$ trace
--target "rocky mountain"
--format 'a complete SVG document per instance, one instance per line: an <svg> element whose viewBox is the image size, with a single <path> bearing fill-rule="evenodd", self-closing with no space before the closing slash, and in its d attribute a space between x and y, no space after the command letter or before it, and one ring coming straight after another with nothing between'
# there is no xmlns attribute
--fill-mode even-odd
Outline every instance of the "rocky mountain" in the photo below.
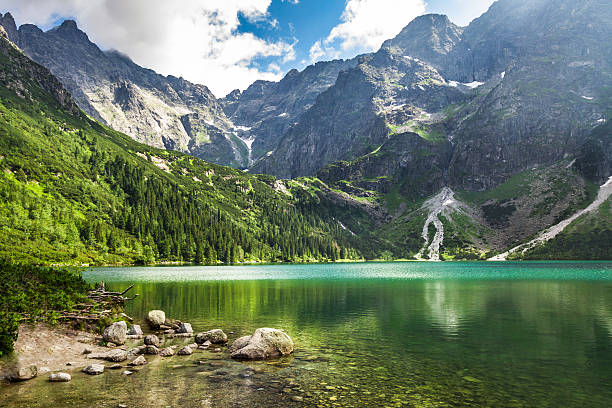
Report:
<svg viewBox="0 0 612 408"><path fill-rule="evenodd" d="M101 51L70 21L45 33L30 25L16 29L9 14L0 21L13 41L44 65L49 66L74 95L79 107L135 138L152 135L146 143L168 149L177 149L214 161L290 180L279 180L267 175L258 176L282 195L299 199L298 204L324 216L354 240L352 246L367 258L388 257L427 259L485 259L513 248L505 257L528 258L538 257L612 259L610 244L612 225L609 179L612 174L612 133L609 128L612 102L612 48L606 38L612 38L612 5L592 0L497 0L484 15L461 28L442 15L426 15L415 19L374 53L352 59L317 63L300 72L292 70L279 82L257 81L243 92L237 90L217 101L205 87L143 69L118 53ZM69 44L81 44L75 49L82 58L70 59ZM533 240L537 246L520 246Z"/></svg>
<svg viewBox="0 0 612 408"><path fill-rule="evenodd" d="M275 149L280 139L300 118L314 103L318 95L334 84L340 72L355 66L358 58L348 60L337 60L326 62L319 62L306 68L302 71L290 70L280 82L262 81L256 81L243 92L235 90L226 97L220 100L226 114L236 127L242 139L246 140L250 150L250 162L251 164Z"/></svg>
<svg viewBox="0 0 612 408"><path fill-rule="evenodd" d="M610 38L612 31L612 6L593 1L577 2L565 0L499 0L488 12L465 28L457 27L444 16L428 15L415 19L395 38L384 43L377 53L360 59L358 65L342 73L334 85L318 97L316 102L282 138L277 149L254 166L254 170L289 177L312 175L329 163L339 160L354 160L376 149L396 133L412 132L431 142L450 143L453 152L443 170L447 184L466 190L488 190L507 180L513 175L534 167L550 165L559 160L576 154L585 136L608 117L612 85L611 46L601 38ZM368 174L367 178L391 175Z"/></svg>
<svg viewBox="0 0 612 408"><path fill-rule="evenodd" d="M245 167L247 163L247 146L236 136L232 123L226 118L221 105L207 88L172 76L165 77L137 65L126 56L114 51L103 51L80 30L74 21L67 20L57 27L45 32L30 23L17 28L13 18L8 12L0 20L11 41L20 47L26 55L47 68L58 77L86 113L138 141L155 147L186 152L216 163L229 164L235 167Z"/></svg>

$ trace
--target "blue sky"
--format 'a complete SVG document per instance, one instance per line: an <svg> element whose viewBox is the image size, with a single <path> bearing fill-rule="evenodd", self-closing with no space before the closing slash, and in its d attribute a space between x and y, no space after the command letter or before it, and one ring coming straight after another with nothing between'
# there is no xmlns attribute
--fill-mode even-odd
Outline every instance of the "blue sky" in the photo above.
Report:
<svg viewBox="0 0 612 408"><path fill-rule="evenodd" d="M256 58L252 61L252 65L262 69L270 64L277 64L284 73L293 68L302 69L313 62L310 53L312 46L318 41L325 39L334 27L341 23L341 19L347 3L347 0L301 0L297 2L285 0L273 0L268 10L269 19L265 21L254 22L241 15L238 31L251 33L270 41L283 40L294 44L296 59L286 62L274 57ZM455 24L466 26L474 18L479 16L488 9L494 0L430 0L425 3L425 13L447 14ZM360 48L358 47L335 54L330 57L351 58L361 52L369 52L371 47ZM406 25L413 16L410 15L406 20Z"/></svg>
<svg viewBox="0 0 612 408"><path fill-rule="evenodd" d="M33 23L47 29L68 18L74 19L93 41L104 49L116 49L128 55L139 64L166 75L182 76L193 82L206 84L217 96L222 96L236 88L244 89L256 79L279 80L291 68L302 69L313 62L338 58L350 58L361 53L377 50L385 39L392 38L415 17L427 13L447 14L455 24L465 25L488 9L494 0L183 0L179 1L155 0L0 0L0 11L11 11L18 24Z"/></svg>

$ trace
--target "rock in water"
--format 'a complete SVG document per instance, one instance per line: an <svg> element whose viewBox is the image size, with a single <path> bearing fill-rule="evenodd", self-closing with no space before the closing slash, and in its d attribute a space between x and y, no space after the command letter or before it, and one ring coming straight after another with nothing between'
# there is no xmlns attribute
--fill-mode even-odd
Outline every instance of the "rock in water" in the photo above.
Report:
<svg viewBox="0 0 612 408"><path fill-rule="evenodd" d="M114 349L104 353L92 353L87 355L87 359L100 359L112 362L119 362L123 361L127 359L128 355L127 351L119 349Z"/></svg>
<svg viewBox="0 0 612 408"><path fill-rule="evenodd" d="M159 354L159 349L155 346L151 345L147 345L144 350L144 354L151 355L155 355Z"/></svg>
<svg viewBox="0 0 612 408"><path fill-rule="evenodd" d="M109 326L105 328L103 335L104 340L107 342L116 344L121 345L125 343L127 332L127 324L123 321L119 321L121 322L116 322Z"/></svg>
<svg viewBox="0 0 612 408"><path fill-rule="evenodd" d="M71 381L71 376L70 374L61 372L62 373L56 373L50 374L49 379L50 382L67 382Z"/></svg>
<svg viewBox="0 0 612 408"><path fill-rule="evenodd" d="M169 357L174 355L174 349L170 347L169 347L159 350L159 355L163 357Z"/></svg>
<svg viewBox="0 0 612 408"><path fill-rule="evenodd" d="M182 323L178 326L177 333L193 333L193 331L192 327L190 323Z"/></svg>
<svg viewBox="0 0 612 408"><path fill-rule="evenodd" d="M8 377L9 381L13 382L24 381L31 379L37 376L38 372L37 368L34 364L29 366L21 367L17 367L10 373Z"/></svg>
<svg viewBox="0 0 612 408"><path fill-rule="evenodd" d="M147 362L144 356L141 355L128 364L128 365L133 366L138 366L145 365Z"/></svg>
<svg viewBox="0 0 612 408"><path fill-rule="evenodd" d="M105 368L104 365L100 364L92 364L82 369L82 371L87 374L92 375L98 375L103 373Z"/></svg>
<svg viewBox="0 0 612 408"><path fill-rule="evenodd" d="M119 362L123 361L127 359L127 352L124 350L119 349L115 349L106 353L105 360L113 362Z"/></svg>
<svg viewBox="0 0 612 408"><path fill-rule="evenodd" d="M214 329L206 332L198 333L195 337L195 342L198 344L202 344L209 340L211 344L222 344L227 343L228 339L226 334L222 330L218 329Z"/></svg>
<svg viewBox="0 0 612 408"><path fill-rule="evenodd" d="M242 337L236 340L229 349L231 358L238 359L258 360L288 355L292 353L294 349L294 344L292 340L287 334L280 330L271 328L260 328L255 331L253 335Z"/></svg>
<svg viewBox="0 0 612 408"><path fill-rule="evenodd" d="M192 348L189 346L184 346L184 347L180 349L177 353L179 355L191 355L193 352Z"/></svg>
<svg viewBox="0 0 612 408"><path fill-rule="evenodd" d="M144 339L144 344L153 346L158 347L160 346L160 342L159 338L155 335L153 334L149 334L151 335L147 335Z"/></svg>
<svg viewBox="0 0 612 408"><path fill-rule="evenodd" d="M140 325L133 324L129 329L127 334L130 335L135 336L139 336L143 335L143 332L140 326Z"/></svg>
<svg viewBox="0 0 612 408"><path fill-rule="evenodd" d="M165 312L160 310L153 310L148 312L147 320L151 326L155 328L159 328L160 326L164 325L166 319Z"/></svg>

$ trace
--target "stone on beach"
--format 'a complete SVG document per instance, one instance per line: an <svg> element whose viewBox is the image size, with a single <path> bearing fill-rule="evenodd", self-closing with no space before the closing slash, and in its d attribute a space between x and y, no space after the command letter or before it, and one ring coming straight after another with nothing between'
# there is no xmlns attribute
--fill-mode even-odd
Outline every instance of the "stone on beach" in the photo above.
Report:
<svg viewBox="0 0 612 408"><path fill-rule="evenodd" d="M218 329L214 329L206 332L198 333L195 337L195 342L198 344L202 344L208 341L212 344L222 344L227 343L228 339L226 334L222 330Z"/></svg>
<svg viewBox="0 0 612 408"><path fill-rule="evenodd" d="M238 359L259 360L288 355L292 353L294 349L294 344L292 340L287 334L280 330L271 328L258 328L252 336L246 336L236 339L229 349L231 358Z"/></svg>
<svg viewBox="0 0 612 408"><path fill-rule="evenodd" d="M119 321L121 322L116 322L105 328L103 335L103 338L105 342L121 345L125 343L127 332L127 325L125 321Z"/></svg>

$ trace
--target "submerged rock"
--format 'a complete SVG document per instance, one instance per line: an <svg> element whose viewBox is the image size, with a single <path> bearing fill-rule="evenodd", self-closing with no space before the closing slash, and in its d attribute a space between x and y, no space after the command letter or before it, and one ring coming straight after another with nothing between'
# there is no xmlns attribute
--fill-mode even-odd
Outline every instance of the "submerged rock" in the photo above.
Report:
<svg viewBox="0 0 612 408"><path fill-rule="evenodd" d="M131 326L128 331L127 334L133 336L142 336L143 334L143 332L140 326L135 324Z"/></svg>
<svg viewBox="0 0 612 408"><path fill-rule="evenodd" d="M50 374L49 379L50 382L67 382L71 381L71 375L67 373L59 372L61 373L56 373Z"/></svg>
<svg viewBox="0 0 612 408"><path fill-rule="evenodd" d="M174 349L171 347L167 347L160 350L159 351L159 355L163 357L169 357L174 355L175 353Z"/></svg>
<svg viewBox="0 0 612 408"><path fill-rule="evenodd" d="M159 338L155 335L153 334L149 334L151 335L147 335L144 339L144 344L153 346L158 347L160 346L160 342Z"/></svg>
<svg viewBox="0 0 612 408"><path fill-rule="evenodd" d="M147 345L144 350L144 354L151 355L157 355L159 354L159 350L156 346L152 345Z"/></svg>
<svg viewBox="0 0 612 408"><path fill-rule="evenodd" d="M25 381L33 378L37 376L38 372L36 365L29 365L31 366L17 367L15 368L9 373L8 378L9 381L14 382Z"/></svg>
<svg viewBox="0 0 612 408"><path fill-rule="evenodd" d="M138 366L145 365L147 362L144 356L141 355L128 364L128 365L133 366Z"/></svg>
<svg viewBox="0 0 612 408"><path fill-rule="evenodd" d="M212 344L222 344L227 343L228 339L226 334L222 330L218 329L214 329L206 332L198 333L195 337L195 342L198 344L202 344L208 341Z"/></svg>
<svg viewBox="0 0 612 408"><path fill-rule="evenodd" d="M92 364L82 369L82 371L87 374L92 375L98 375L103 373L105 368L104 365L100 364Z"/></svg>
<svg viewBox="0 0 612 408"><path fill-rule="evenodd" d="M158 328L164 324L166 320L165 312L160 310L150 310L147 316L147 320L152 327L157 328Z"/></svg>
<svg viewBox="0 0 612 408"><path fill-rule="evenodd" d="M127 332L127 325L125 321L119 321L121 322L116 322L105 328L103 335L103 339L108 343L113 343L117 345L121 345L125 343Z"/></svg>
<svg viewBox="0 0 612 408"><path fill-rule="evenodd" d="M271 328L258 328L252 336L245 336L238 339L232 344L229 350L231 358L238 359L258 360L288 355L292 353L294 349L294 344L292 340L287 334L280 330Z"/></svg>

